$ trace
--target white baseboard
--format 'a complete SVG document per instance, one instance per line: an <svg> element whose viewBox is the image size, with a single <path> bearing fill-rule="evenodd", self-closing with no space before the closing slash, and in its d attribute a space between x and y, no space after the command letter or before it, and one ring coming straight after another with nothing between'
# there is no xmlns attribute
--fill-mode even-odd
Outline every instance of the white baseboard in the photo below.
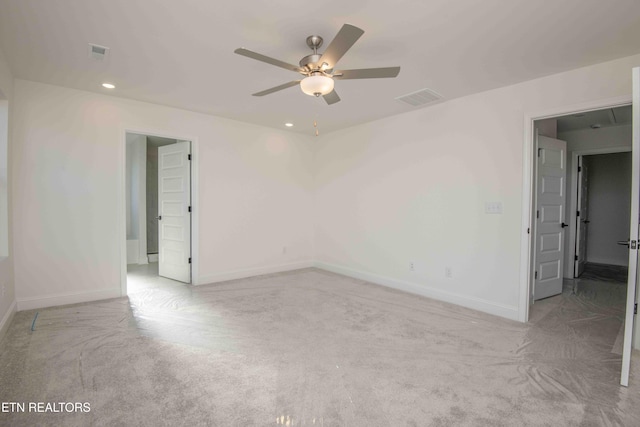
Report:
<svg viewBox="0 0 640 427"><path fill-rule="evenodd" d="M518 307L503 305L475 297L465 296L432 288L426 285L403 281L391 278L328 263L322 262L315 262L315 267L321 269L370 282L376 284L450 303L505 318L518 321Z"/></svg>
<svg viewBox="0 0 640 427"><path fill-rule="evenodd" d="M0 341L2 341L15 314L17 305L16 301L14 300L5 314L0 322Z"/></svg>
<svg viewBox="0 0 640 427"><path fill-rule="evenodd" d="M269 266L267 266L251 269L246 269L223 272L218 274L199 277L193 285L201 285L225 281L245 278L262 275L313 267L315 263L311 260L292 263Z"/></svg>
<svg viewBox="0 0 640 427"><path fill-rule="evenodd" d="M20 311L64 305L102 300L121 297L121 291L120 287L107 289L84 292L70 293L44 296L40 297L20 298L17 299L17 309Z"/></svg>
<svg viewBox="0 0 640 427"><path fill-rule="evenodd" d="M447 302L513 320L518 320L518 308L497 303L474 297L466 296L435 289L425 285L395 279L328 263L308 260L292 263L267 266L250 269L234 270L206 276L199 277L193 285L200 285L295 270L300 269L314 267L407 292ZM13 303L9 311L4 317L0 326L0 335L4 333L5 323L9 323L15 311L19 311L116 298L121 296L120 287L93 291L51 295L42 297L20 298Z"/></svg>

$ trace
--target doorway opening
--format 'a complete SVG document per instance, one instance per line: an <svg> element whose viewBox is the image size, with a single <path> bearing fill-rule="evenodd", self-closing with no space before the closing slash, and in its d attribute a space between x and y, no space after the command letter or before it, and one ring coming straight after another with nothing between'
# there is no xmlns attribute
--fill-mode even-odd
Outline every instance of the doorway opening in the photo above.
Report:
<svg viewBox="0 0 640 427"><path fill-rule="evenodd" d="M599 279L607 279L603 274L611 273L613 280L628 264L628 249L617 244L628 241L631 185L631 106L627 105L549 118L534 122L536 144L534 156L533 180L534 194L532 230L532 285L530 289L530 303L562 293L566 281L580 278L586 271L588 276L599 275Z"/></svg>
<svg viewBox="0 0 640 427"><path fill-rule="evenodd" d="M191 283L192 252L191 248L192 234L191 141L140 133L126 132L125 139L125 200L126 222L126 293L130 295L150 287L167 286L181 286Z"/></svg>
<svg viewBox="0 0 640 427"><path fill-rule="evenodd" d="M573 261L573 278L581 278L626 283L628 272L628 242L631 200L631 151L615 151L601 154L590 154L574 153L575 163L577 170L577 186L575 232L567 247L574 246L574 256L569 255L565 258ZM570 273L571 263L566 271Z"/></svg>
<svg viewBox="0 0 640 427"><path fill-rule="evenodd" d="M627 102L612 103L604 109L589 108L569 114L526 117L529 127L524 143L531 151L529 167L524 169L531 175L524 180L530 187L530 200L525 204L530 216L526 222L528 269L522 272L526 277L525 306L520 306L524 321L540 322L550 327L568 327L576 330L576 335L599 339L612 347L609 352L621 355L621 385L628 385L629 362L631 353L633 322L633 305L636 286L636 240L629 240L629 236L637 236L637 223L630 218L637 218L638 148L636 103L631 109ZM624 248L629 268L626 281L615 280L621 276L615 267L624 267L615 253L619 242L629 246ZM572 311L577 308L585 315L577 321L558 325L552 313ZM639 70L634 69L634 95L637 76ZM578 331L578 324L588 327ZM560 312L554 308L553 304L560 305ZM592 226L595 217L598 221L597 226ZM617 181L617 189L610 181ZM621 219L619 214L628 215Z"/></svg>

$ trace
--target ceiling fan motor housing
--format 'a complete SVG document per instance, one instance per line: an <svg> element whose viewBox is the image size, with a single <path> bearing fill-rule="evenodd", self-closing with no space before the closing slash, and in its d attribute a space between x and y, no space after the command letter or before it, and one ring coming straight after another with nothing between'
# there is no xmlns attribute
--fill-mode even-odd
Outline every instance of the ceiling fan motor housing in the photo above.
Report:
<svg viewBox="0 0 640 427"><path fill-rule="evenodd" d="M302 68L306 68L310 70L313 70L319 68L318 63L320 60L322 56L321 54L312 54L302 58L299 63Z"/></svg>

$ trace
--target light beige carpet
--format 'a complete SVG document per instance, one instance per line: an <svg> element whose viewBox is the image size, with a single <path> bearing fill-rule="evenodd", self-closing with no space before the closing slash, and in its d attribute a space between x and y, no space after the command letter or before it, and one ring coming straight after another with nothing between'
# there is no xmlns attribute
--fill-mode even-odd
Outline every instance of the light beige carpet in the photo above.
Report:
<svg viewBox="0 0 640 427"><path fill-rule="evenodd" d="M610 353L621 325L622 311L616 291L586 282L560 296L535 304L529 325L514 322L310 268L294 272L196 287L166 284L134 287L129 298L40 310L34 332L30 329L36 311L18 312L0 349L0 402L89 402L89 413L0 413L0 425L109 426L113 425L312 426L563 426L640 425L640 379L634 372L631 389L619 387L620 356Z"/></svg>

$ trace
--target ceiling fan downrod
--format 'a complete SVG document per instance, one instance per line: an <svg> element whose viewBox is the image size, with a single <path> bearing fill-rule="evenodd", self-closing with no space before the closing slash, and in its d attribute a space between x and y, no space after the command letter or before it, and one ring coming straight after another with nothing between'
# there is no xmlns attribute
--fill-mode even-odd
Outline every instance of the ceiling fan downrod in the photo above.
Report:
<svg viewBox="0 0 640 427"><path fill-rule="evenodd" d="M304 57L300 60L299 65L303 68L307 69L309 73L308 75L313 75L314 72L322 72L321 67L318 63L323 55L317 53L318 48L323 45L323 37L315 35L310 35L312 36L307 37L306 42L307 46L313 50L313 54L308 55Z"/></svg>

